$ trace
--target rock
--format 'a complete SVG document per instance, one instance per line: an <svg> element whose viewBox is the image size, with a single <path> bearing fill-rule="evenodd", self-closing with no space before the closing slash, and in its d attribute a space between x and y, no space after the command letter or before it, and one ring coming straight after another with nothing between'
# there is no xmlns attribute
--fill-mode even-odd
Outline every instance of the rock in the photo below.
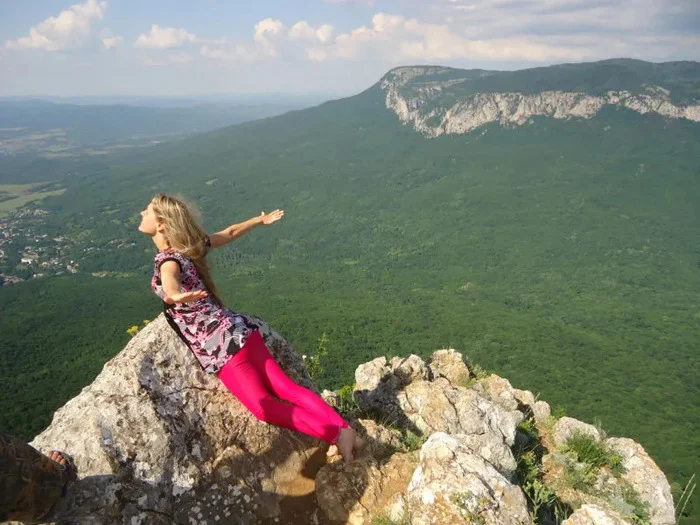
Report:
<svg viewBox="0 0 700 525"><path fill-rule="evenodd" d="M419 465L412 477L406 496L412 525L419 525L455 523L481 523L485 525L527 525L531 524L525 497L519 487L513 485L488 462L478 455L465 441L466 436L437 433L431 436L421 449Z"/></svg>
<svg viewBox="0 0 700 525"><path fill-rule="evenodd" d="M509 381L494 374L492 374L486 378L478 381L471 387L481 395L497 404L508 411L513 411L518 409L518 402L514 395L514 390Z"/></svg>
<svg viewBox="0 0 700 525"><path fill-rule="evenodd" d="M452 386L444 379L439 379L433 382L420 382L409 385L396 395L397 401L406 418L422 433L426 435L436 432L444 432L452 434L476 434L488 436L497 448L504 442L510 446L514 443L516 424L510 414L472 390Z"/></svg>
<svg viewBox="0 0 700 525"><path fill-rule="evenodd" d="M355 390L372 392L378 388L383 378L391 373L385 357L378 357L371 361L358 366L355 372Z"/></svg>
<svg viewBox="0 0 700 525"><path fill-rule="evenodd" d="M670 486L663 473L645 451L642 446L630 439L624 438L609 438L604 443L621 456L623 466L626 471L622 476L633 488L643 502L648 503L652 525L672 525L676 523L672 496Z"/></svg>
<svg viewBox="0 0 700 525"><path fill-rule="evenodd" d="M512 389L513 396L518 403L524 405L531 406L535 404L535 396L529 391L516 389Z"/></svg>
<svg viewBox="0 0 700 525"><path fill-rule="evenodd" d="M323 467L316 475L316 495L319 506L329 519L353 525L369 524L371 514L376 514L391 501L406 490L412 473L417 466L417 453L398 453L381 463L374 458L368 456L357 459L346 467L341 461Z"/></svg>
<svg viewBox="0 0 700 525"><path fill-rule="evenodd" d="M338 408L340 404L340 396L336 392L324 389L320 394L326 403L335 408Z"/></svg>
<svg viewBox="0 0 700 525"><path fill-rule="evenodd" d="M555 424L552 430L552 440L556 446L563 446L570 437L577 433L585 434L591 437L596 441L600 441L601 437L597 429L593 425L587 424L569 417L561 417Z"/></svg>
<svg viewBox="0 0 700 525"><path fill-rule="evenodd" d="M257 523L260 519L280 515L279 501L304 477L302 472L319 448L320 442L296 433L258 421L223 386L215 376L203 373L194 358L161 315L135 336L123 351L107 363L94 382L55 413L51 426L35 438L32 445L45 452L54 449L64 450L74 457L81 479L71 488L58 509L58 516L71 516L72 523L95 525L121 523L165 524L232 516L240 523ZM301 360L281 337L265 326L263 330L269 347L286 371L298 381L310 384Z"/></svg>
<svg viewBox="0 0 700 525"><path fill-rule="evenodd" d="M617 513L609 509L604 508L597 505L587 504L578 509L566 520L561 525L634 525L625 520Z"/></svg>
<svg viewBox="0 0 700 525"><path fill-rule="evenodd" d="M390 369L394 376L399 379L401 387L416 381L428 380L430 375L429 369L424 361L419 356L411 355L406 358L396 357L392 358L390 362Z"/></svg>
<svg viewBox="0 0 700 525"><path fill-rule="evenodd" d="M356 422L360 435L365 439L366 445L361 454L370 456L376 459L382 459L391 455L397 451L401 451L405 448L401 440L401 435L399 431L387 428L370 419L361 419Z"/></svg>
<svg viewBox="0 0 700 525"><path fill-rule="evenodd" d="M401 122L412 125L414 129L427 137L437 137L444 134L459 134L468 133L484 125L495 122L507 127L522 126L538 115L559 119L590 119L600 112L604 106L615 106L624 107L641 114L654 113L669 118L677 119L682 118L700 123L700 105L678 106L672 104L667 93L659 86L648 86L648 94L637 94L626 91L611 91L595 96L580 92L542 91L537 93L501 92L478 93L458 96L447 106L441 106L435 102L449 94L452 86L464 82L460 78L437 79L441 73L449 71L443 68L429 67L410 67L391 70L380 82L381 89L385 91L385 106L399 117ZM420 77L432 77L427 82Z"/></svg>
<svg viewBox="0 0 700 525"><path fill-rule="evenodd" d="M527 418L532 417L536 423L543 424L551 417L551 410L550 406L547 402L536 399L532 392L524 390L513 389L513 396L518 403L518 410L524 413Z"/></svg>
<svg viewBox="0 0 700 525"><path fill-rule="evenodd" d="M434 378L445 377L453 386L464 386L468 381L470 377L470 371L463 359L461 354L452 349L445 349L434 352L428 361L428 365Z"/></svg>
<svg viewBox="0 0 700 525"><path fill-rule="evenodd" d="M493 375L465 389L470 372L459 353L449 349L435 352L427 363L414 354L405 358L378 358L357 367L355 395L360 408L377 419L360 419L354 423L367 445L347 467L338 457L326 464L326 445L305 435L257 421L213 375L206 375L161 315L132 339L125 349L107 364L94 382L55 413L52 424L31 443L40 450L62 449L74 457L80 477L57 508L55 520L80 525L207 523L263 524L336 522L366 524L380 514L410 524L479 523L486 525L524 525L530 523L524 494L515 484L516 462L511 449L515 443L517 426L525 411L541 421L549 416L549 406L527 391L514 389L507 380ZM550 445L560 446L578 430L600 440L596 427L564 417L542 436L551 452L542 458L543 478L564 502L583 507L565 523L625 524L609 507L624 515L631 508L623 496L630 485L650 507L653 525L673 524L673 503L668 482L640 445L624 438L608 439L604 443L619 454L627 471L622 480L606 469L599 470L591 494L575 491L565 483L569 458ZM301 358L280 336L258 321L274 357L295 381L313 389ZM406 431L428 438L419 452L407 452ZM331 405L339 406L339 394L325 390L321 396Z"/></svg>
<svg viewBox="0 0 700 525"><path fill-rule="evenodd" d="M424 380L423 368L414 361L409 369L417 373L410 374L412 381L406 385L405 376L399 378L386 364L385 360L380 358L359 367L356 373L356 398L361 408L395 424L400 429L427 436L436 432L472 435L471 446L481 452L505 476L510 479L514 475L515 463L510 447L514 444L516 426L523 417L519 411L507 412L499 406L481 396L474 390L452 385L449 380L441 376L431 381ZM374 390L359 389L374 386Z"/></svg>
<svg viewBox="0 0 700 525"><path fill-rule="evenodd" d="M545 423L551 416L551 409L549 404L544 401L538 400L531 407L535 421L540 424Z"/></svg>

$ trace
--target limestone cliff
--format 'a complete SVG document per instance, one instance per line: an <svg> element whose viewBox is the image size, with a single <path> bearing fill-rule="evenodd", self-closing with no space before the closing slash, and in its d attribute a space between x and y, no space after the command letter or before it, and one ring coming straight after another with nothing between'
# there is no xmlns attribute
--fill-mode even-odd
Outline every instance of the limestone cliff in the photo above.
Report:
<svg viewBox="0 0 700 525"><path fill-rule="evenodd" d="M558 119L588 119L593 117L605 106L623 107L641 114L656 114L666 118L683 119L700 122L700 104L676 105L671 101L669 90L661 86L645 85L643 93L635 93L625 90L610 90L601 95L555 90L544 90L534 93L484 91L474 93L468 86L475 78L451 78L449 74L454 70L437 67L401 67L391 71L380 81L380 88L385 92L387 108L396 113L401 121L428 137L437 137L441 135L466 133L492 122L497 122L504 126L521 126L534 117L542 116ZM480 76L489 76L490 72L483 72Z"/></svg>
<svg viewBox="0 0 700 525"><path fill-rule="evenodd" d="M31 443L41 450L61 449L73 454L81 476L58 507L55 522L84 525L197 524L394 523L412 524L479 523L490 525L530 525L535 515L538 523L593 524L630 524L638 518L654 525L670 525L675 522L669 483L641 446L628 439L606 438L598 429L569 418L552 419L548 405L527 391L513 389L507 380L494 375L477 377L455 350L438 350L426 361L415 355L404 358L378 358L357 368L354 394L325 392L323 397L343 410L367 440L367 446L350 465L325 457L326 446L311 438L257 421L214 377L202 373L192 357L161 316L135 336L124 350L107 364L95 381L55 413L52 424ZM312 387L299 355L277 334L265 326L265 340L280 364L295 380ZM595 444L615 458L614 464L590 468L585 458L576 456L572 438ZM571 486L565 473L585 472L587 485ZM540 486L547 489L547 501L540 500L532 490Z"/></svg>

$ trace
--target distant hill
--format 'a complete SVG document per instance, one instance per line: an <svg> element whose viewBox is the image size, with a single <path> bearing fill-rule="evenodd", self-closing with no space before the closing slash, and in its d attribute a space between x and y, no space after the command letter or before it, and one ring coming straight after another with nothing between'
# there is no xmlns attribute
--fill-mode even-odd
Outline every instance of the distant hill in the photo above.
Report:
<svg viewBox="0 0 700 525"><path fill-rule="evenodd" d="M210 231L260 213L260 209L285 208L285 220L273 228L257 231L212 257L221 289L233 308L263 316L302 353L313 353L326 333L329 351L319 384L335 388L352 382L356 365L378 355L428 355L438 346L456 348L484 366L534 390L575 417L600 421L614 435L628 435L639 441L670 477L676 496L693 473L700 470L700 387L695 376L700 368L700 247L700 124L694 120L700 74L696 62L658 64L619 60L508 72L466 71L421 65L393 70L362 94L303 110L229 127L151 148L130 163L108 163L98 172L84 171L67 181L64 195L45 200L46 228L74 239L82 275L25 283L0 289L0 330L2 334L0 399L12 399L0 408L0 426L29 434L47 425L49 413L91 381L102 363L124 345L115 337L159 307L148 286L154 248L136 230L138 214L155 191L180 192L198 202ZM138 277L92 279L85 274L113 270ZM699 505L690 503L683 525L695 524ZM136 244L115 251L113 241Z"/></svg>
<svg viewBox="0 0 700 525"><path fill-rule="evenodd" d="M39 149L45 143L36 139L23 142L19 139L49 133L54 135L58 144L62 142L64 146L92 146L123 141L142 140L148 138L168 138L208 131L233 124L280 114L293 109L299 109L303 104L288 99L279 103L248 103L222 102L170 107L138 106L124 103L117 105L93 105L57 103L40 100L24 100L0 99L0 149L10 153Z"/></svg>

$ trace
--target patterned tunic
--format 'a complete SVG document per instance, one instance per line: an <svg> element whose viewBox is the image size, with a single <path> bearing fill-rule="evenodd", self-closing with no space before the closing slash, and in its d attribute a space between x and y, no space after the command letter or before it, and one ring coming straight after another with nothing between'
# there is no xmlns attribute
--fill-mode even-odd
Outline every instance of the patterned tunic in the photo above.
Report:
<svg viewBox="0 0 700 525"><path fill-rule="evenodd" d="M250 334L259 327L251 319L222 307L212 296L186 303L163 304L166 318L172 327L193 353L204 370L209 373L217 373L236 353L243 345ZM176 261L180 268L180 277L181 291L186 292L206 289L194 262L188 257L170 249L156 254L154 264L154 269L151 285L152 289L163 300L166 296L162 284L160 268L165 261L172 260ZM210 246L208 237L205 242Z"/></svg>

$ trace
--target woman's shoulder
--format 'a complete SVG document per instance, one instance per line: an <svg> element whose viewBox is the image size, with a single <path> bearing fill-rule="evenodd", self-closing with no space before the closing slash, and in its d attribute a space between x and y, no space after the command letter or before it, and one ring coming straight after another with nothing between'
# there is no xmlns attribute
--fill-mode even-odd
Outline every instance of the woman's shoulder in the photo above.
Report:
<svg viewBox="0 0 700 525"><path fill-rule="evenodd" d="M176 251L172 250L166 250L156 253L154 260L154 264L158 269L165 262L169 260L173 260L177 262L182 271L184 265L191 263L190 258Z"/></svg>

